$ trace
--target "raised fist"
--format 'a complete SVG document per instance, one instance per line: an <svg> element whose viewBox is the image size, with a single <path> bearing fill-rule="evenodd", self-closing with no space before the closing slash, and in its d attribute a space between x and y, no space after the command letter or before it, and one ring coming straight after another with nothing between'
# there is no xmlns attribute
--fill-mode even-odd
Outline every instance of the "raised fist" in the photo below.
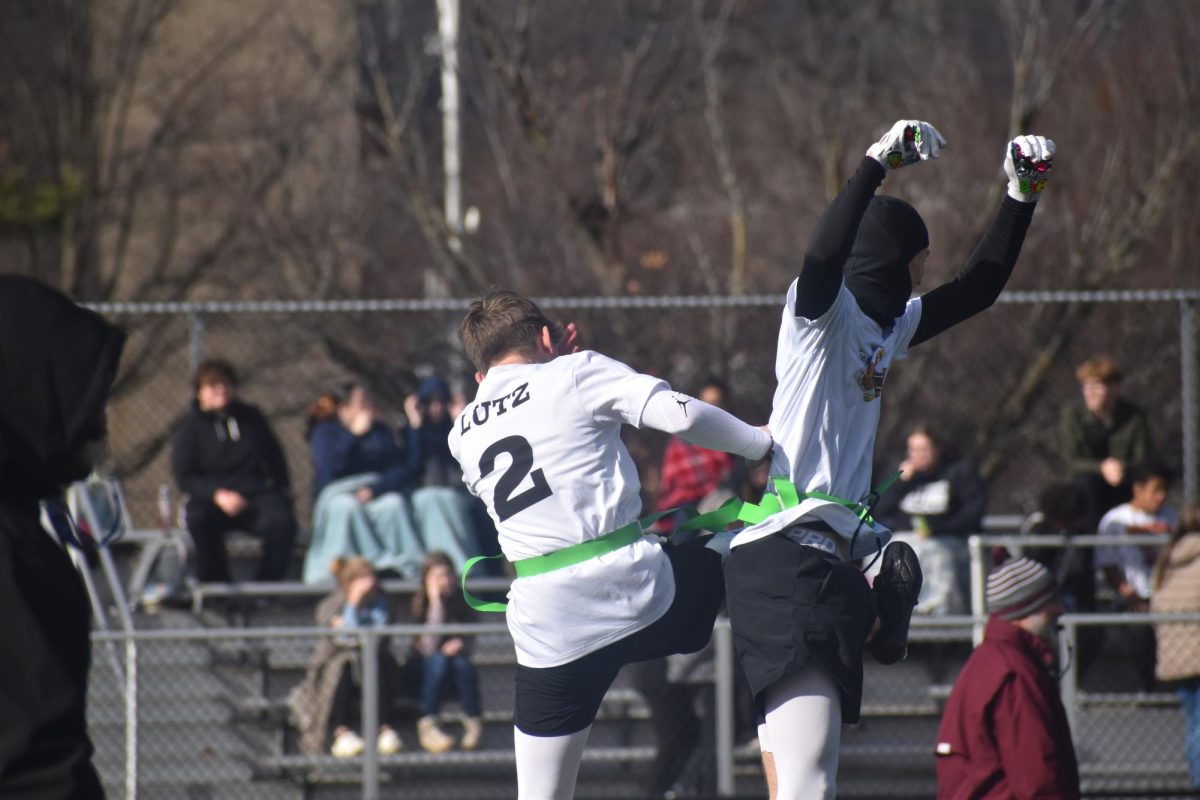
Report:
<svg viewBox="0 0 1200 800"><path fill-rule="evenodd" d="M1007 192L1011 198L1024 202L1035 202L1045 187L1052 171L1055 146L1053 141L1042 136L1030 135L1020 135L1007 144L1004 164L1004 168L1009 180Z"/></svg>
<svg viewBox="0 0 1200 800"><path fill-rule="evenodd" d="M917 120L902 120L897 122L884 134L882 138L868 149L866 154L876 160L886 169L895 169L925 160L937 158L942 148L946 147L947 142L931 123Z"/></svg>

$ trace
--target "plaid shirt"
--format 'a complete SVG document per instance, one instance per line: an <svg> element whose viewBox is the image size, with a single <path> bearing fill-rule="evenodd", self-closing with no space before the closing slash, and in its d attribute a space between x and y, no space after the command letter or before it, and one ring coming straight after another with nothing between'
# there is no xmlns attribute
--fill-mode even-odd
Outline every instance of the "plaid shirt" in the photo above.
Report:
<svg viewBox="0 0 1200 800"><path fill-rule="evenodd" d="M696 503L718 487L731 472L734 465L734 456L728 453L706 449L689 443L678 437L671 437L664 454L661 475L661 481L657 504L657 510L665 510L674 506Z"/></svg>

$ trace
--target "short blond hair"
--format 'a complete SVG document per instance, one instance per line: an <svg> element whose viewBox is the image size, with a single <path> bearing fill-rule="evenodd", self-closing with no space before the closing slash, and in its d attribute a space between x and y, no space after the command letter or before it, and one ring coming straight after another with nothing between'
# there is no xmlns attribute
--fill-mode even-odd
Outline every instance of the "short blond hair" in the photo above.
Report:
<svg viewBox="0 0 1200 800"><path fill-rule="evenodd" d="M509 353L534 354L543 327L549 327L552 340L557 341L561 336L561 328L546 316L534 302L510 290L495 290L474 301L460 324L460 334L469 358L480 372L486 373L492 364Z"/></svg>
<svg viewBox="0 0 1200 800"><path fill-rule="evenodd" d="M1087 360L1078 367L1076 371L1077 380L1081 383L1095 381L1107 384L1115 384L1121 382L1122 374L1113 360L1106 356L1099 356Z"/></svg>

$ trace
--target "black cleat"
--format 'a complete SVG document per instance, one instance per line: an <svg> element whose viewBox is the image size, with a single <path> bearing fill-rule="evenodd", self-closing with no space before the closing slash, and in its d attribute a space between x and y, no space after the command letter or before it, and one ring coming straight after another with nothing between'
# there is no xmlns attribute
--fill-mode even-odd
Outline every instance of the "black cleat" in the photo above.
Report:
<svg viewBox="0 0 1200 800"><path fill-rule="evenodd" d="M917 557L911 546L904 542L894 541L884 551L880 570L873 584L877 611L880 621L880 629L867 646L868 651L880 664L889 665L906 656L909 626L913 609L917 603L923 581L922 571Z"/></svg>

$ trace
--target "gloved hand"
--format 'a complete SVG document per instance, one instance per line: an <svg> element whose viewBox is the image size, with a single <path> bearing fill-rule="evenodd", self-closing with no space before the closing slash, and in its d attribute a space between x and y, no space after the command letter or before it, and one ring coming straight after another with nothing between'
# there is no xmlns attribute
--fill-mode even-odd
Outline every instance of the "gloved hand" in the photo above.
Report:
<svg viewBox="0 0 1200 800"><path fill-rule="evenodd" d="M1036 202L1041 191L1045 188L1052 170L1055 146L1053 141L1041 136L1031 135L1022 135L1014 139L1007 145L1004 168L1009 180L1007 192L1013 199L1024 202Z"/></svg>
<svg viewBox="0 0 1200 800"><path fill-rule="evenodd" d="M924 160L937 158L941 149L946 147L947 143L940 133L929 123L916 120L902 120L895 123L879 141L868 148L866 155L872 157L886 169L895 169Z"/></svg>

